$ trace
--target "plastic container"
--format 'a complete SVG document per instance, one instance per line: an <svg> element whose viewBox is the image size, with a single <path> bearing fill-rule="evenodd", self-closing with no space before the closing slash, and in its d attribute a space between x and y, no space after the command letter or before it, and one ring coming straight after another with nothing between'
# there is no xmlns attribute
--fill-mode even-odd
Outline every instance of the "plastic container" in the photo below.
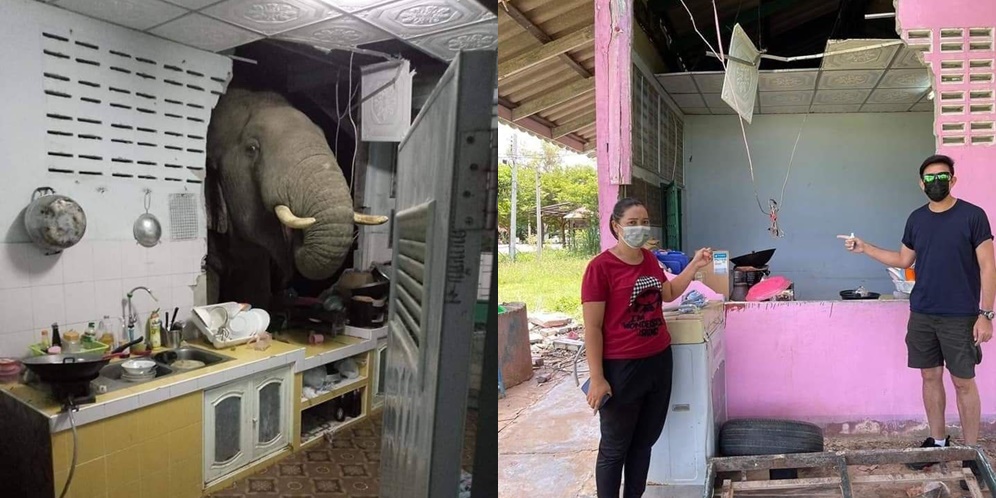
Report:
<svg viewBox="0 0 996 498"><path fill-rule="evenodd" d="M79 333L73 330L65 332L62 336L62 343L63 351L67 354L73 354L82 352L82 348L81 337Z"/></svg>

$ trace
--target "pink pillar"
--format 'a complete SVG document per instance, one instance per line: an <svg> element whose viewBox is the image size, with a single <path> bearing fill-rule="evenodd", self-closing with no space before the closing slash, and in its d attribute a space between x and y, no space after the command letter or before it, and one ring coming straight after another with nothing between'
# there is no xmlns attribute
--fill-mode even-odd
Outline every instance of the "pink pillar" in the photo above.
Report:
<svg viewBox="0 0 996 498"><path fill-rule="evenodd" d="M631 57L633 14L632 0L595 0L595 59L597 135L597 158L601 244L603 250L616 243L609 230L609 221L614 204L618 199L619 185L631 183Z"/></svg>
<svg viewBox="0 0 996 498"><path fill-rule="evenodd" d="M955 159L958 182L953 194L981 207L988 213L991 223L996 223L996 197L992 194L996 185L996 137L996 114L994 60L996 44L996 3L992 0L898 0L897 5L897 29L910 47L924 49L924 59L929 65L933 80L936 147L938 153L947 155Z"/></svg>

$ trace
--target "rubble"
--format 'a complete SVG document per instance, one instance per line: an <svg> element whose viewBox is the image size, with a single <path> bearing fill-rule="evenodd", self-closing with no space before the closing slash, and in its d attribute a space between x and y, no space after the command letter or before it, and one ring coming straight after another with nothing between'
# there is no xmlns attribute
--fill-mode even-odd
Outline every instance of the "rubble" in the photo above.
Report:
<svg viewBox="0 0 996 498"><path fill-rule="evenodd" d="M529 322L542 328L549 328L562 327L573 321L573 320L570 316L563 313L546 313L540 312L535 314L530 313L528 317Z"/></svg>

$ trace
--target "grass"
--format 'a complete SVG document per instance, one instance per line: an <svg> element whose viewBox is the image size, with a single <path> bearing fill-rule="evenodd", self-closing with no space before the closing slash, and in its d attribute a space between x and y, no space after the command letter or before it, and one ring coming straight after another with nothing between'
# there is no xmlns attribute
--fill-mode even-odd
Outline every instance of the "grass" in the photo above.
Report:
<svg viewBox="0 0 996 498"><path fill-rule="evenodd" d="M534 253L519 253L515 262L511 261L506 255L501 255L499 261L499 302L525 302L529 312L562 312L580 321L582 317L580 294L581 280L590 257L564 251L544 249L541 260L537 260Z"/></svg>

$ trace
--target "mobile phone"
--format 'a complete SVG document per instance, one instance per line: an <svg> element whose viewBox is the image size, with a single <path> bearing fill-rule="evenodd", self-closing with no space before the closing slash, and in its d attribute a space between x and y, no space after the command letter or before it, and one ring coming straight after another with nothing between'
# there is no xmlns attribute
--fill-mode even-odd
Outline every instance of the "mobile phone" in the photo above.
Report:
<svg viewBox="0 0 996 498"><path fill-rule="evenodd" d="M590 387L590 377L582 384L581 389L585 395L587 395ZM603 406L604 406L607 401L611 396L611 394L605 394L600 401L598 407L595 409L598 410Z"/></svg>

